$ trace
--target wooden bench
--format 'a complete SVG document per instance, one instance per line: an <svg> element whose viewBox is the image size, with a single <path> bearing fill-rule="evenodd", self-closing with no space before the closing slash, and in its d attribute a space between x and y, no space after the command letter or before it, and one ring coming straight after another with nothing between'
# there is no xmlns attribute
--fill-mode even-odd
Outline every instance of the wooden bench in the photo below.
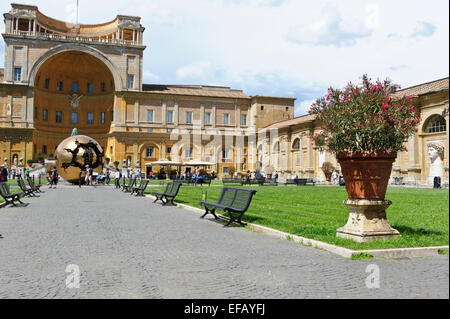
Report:
<svg viewBox="0 0 450 319"><path fill-rule="evenodd" d="M17 201L24 205L26 205L19 199L24 196L24 193L18 193L12 194L10 191L9 184L8 186L6 182L2 182L1 184L0 182L0 195L2 196L6 203L8 205L19 206L13 202L15 202Z"/></svg>
<svg viewBox="0 0 450 319"><path fill-rule="evenodd" d="M128 186L126 183L123 183L122 187L122 191L129 192L133 191L132 190L132 189L136 183L136 177L132 178L134 179L129 180Z"/></svg>
<svg viewBox="0 0 450 319"><path fill-rule="evenodd" d="M35 195L33 190L32 188L28 188L25 183L23 179L21 178L18 179L18 184L20 188L25 195L25 196L32 197L37 197L37 195Z"/></svg>
<svg viewBox="0 0 450 319"><path fill-rule="evenodd" d="M152 195L156 196L156 198L154 201L154 203L160 200L162 201L163 205L167 205L168 204L172 206L176 205L173 201L177 195L182 184L178 182L169 182L166 187L165 191L163 193L157 192L152 192Z"/></svg>
<svg viewBox="0 0 450 319"><path fill-rule="evenodd" d="M287 179L284 183L285 186L290 185L305 186L309 184L311 184L315 187L315 183L314 179L310 178L298 178L296 179Z"/></svg>
<svg viewBox="0 0 450 319"><path fill-rule="evenodd" d="M219 200L215 203L209 203L206 198L206 194L199 203L199 204L205 208L205 213L200 217L203 218L208 214L212 214L216 219L218 218L214 210L219 209L225 212L230 216L230 221L224 226L229 226L233 221L237 221L240 225L244 225L241 220L243 215L247 210L249 206L253 196L256 192L256 190L243 188L223 187Z"/></svg>
<svg viewBox="0 0 450 319"><path fill-rule="evenodd" d="M36 185L34 182L34 181L31 177L27 177L27 180L30 187L36 192L42 193L44 192L40 190L41 184Z"/></svg>
<svg viewBox="0 0 450 319"><path fill-rule="evenodd" d="M197 180L197 184L203 185L204 184L212 185L211 184L211 179L209 178L200 178Z"/></svg>
<svg viewBox="0 0 450 319"><path fill-rule="evenodd" d="M149 180L147 179L145 180L141 180L139 186L137 186L133 187L131 192L130 195L136 194L134 195L138 196L144 196L144 192L147 187Z"/></svg>

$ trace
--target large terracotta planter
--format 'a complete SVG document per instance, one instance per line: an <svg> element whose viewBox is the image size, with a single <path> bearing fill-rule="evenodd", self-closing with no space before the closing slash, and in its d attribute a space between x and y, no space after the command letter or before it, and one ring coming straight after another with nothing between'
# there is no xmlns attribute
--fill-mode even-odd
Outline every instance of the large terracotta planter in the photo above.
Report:
<svg viewBox="0 0 450 319"><path fill-rule="evenodd" d="M397 156L397 152L382 152L378 153L370 152L338 152L336 157L341 167L344 180L349 199L384 200L393 164Z"/></svg>

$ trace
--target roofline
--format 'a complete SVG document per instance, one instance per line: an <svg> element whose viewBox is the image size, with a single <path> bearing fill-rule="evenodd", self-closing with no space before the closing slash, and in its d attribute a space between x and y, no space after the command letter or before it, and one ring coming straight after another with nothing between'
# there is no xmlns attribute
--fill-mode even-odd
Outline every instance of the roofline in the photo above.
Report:
<svg viewBox="0 0 450 319"><path fill-rule="evenodd" d="M250 96L250 98L268 98L279 99L296 100L297 98L288 97L284 97L268 96L257 95L253 96Z"/></svg>
<svg viewBox="0 0 450 319"><path fill-rule="evenodd" d="M302 115L295 117L291 119L278 121L279 122L275 122L263 128L267 128L274 125L284 122L290 121L304 117L310 116L309 114L306 114ZM296 125L299 123L296 124L291 124L284 126L286 127ZM307 121L309 122L313 122L315 119L310 120L312 121Z"/></svg>
<svg viewBox="0 0 450 319"><path fill-rule="evenodd" d="M436 82L441 81L447 79L449 79L448 75L447 77L446 77L439 79L415 85L395 91L395 93L401 92L405 90L407 90L413 88L420 87L420 86ZM425 92L424 94L426 94Z"/></svg>

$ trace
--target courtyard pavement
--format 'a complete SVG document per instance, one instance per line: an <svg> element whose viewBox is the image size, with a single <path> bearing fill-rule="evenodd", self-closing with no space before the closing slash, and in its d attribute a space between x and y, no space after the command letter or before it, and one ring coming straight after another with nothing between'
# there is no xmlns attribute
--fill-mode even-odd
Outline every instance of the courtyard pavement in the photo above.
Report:
<svg viewBox="0 0 450 319"><path fill-rule="evenodd" d="M135 198L110 186L86 187L61 186L56 189L44 188L45 193L38 198L24 199L31 204L26 207L0 208L0 298L236 298L449 298L449 257L444 255L420 259L351 261L331 253L236 227L226 228L210 219L201 220L198 213L174 207L162 207L148 198ZM68 288L65 280L73 274L66 266L76 264L81 272L79 288ZM371 274L365 269L379 268L380 279L379 288L366 288L366 278Z"/></svg>

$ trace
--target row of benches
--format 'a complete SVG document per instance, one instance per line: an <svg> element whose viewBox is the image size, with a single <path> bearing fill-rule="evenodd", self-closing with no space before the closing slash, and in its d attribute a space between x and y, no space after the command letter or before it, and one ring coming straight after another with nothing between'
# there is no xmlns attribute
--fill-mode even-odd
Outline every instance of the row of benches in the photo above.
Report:
<svg viewBox="0 0 450 319"><path fill-rule="evenodd" d="M223 178L222 181L223 185L230 184L237 184L242 186L247 185L259 185L261 186L266 185L275 186L279 185L277 181L272 179L268 180L264 178L262 179L257 179L255 178L247 180L247 179L226 178Z"/></svg>
<svg viewBox="0 0 450 319"><path fill-rule="evenodd" d="M128 181L127 185L125 181L121 186L121 190L125 192L130 193L130 195L140 196L144 196L144 192L148 185L149 181L148 179L141 179L139 185L137 185L137 178L135 177Z"/></svg>
<svg viewBox="0 0 450 319"><path fill-rule="evenodd" d="M44 193L40 190L41 184L35 185L33 180L28 176L27 181L29 186L26 185L24 180L20 177L17 181L21 192L16 193L12 193L9 185L5 182L0 183L0 195L5 201L6 205L19 206L15 203L19 202L23 206L28 205L21 201L21 198L26 197L39 197L36 193Z"/></svg>

